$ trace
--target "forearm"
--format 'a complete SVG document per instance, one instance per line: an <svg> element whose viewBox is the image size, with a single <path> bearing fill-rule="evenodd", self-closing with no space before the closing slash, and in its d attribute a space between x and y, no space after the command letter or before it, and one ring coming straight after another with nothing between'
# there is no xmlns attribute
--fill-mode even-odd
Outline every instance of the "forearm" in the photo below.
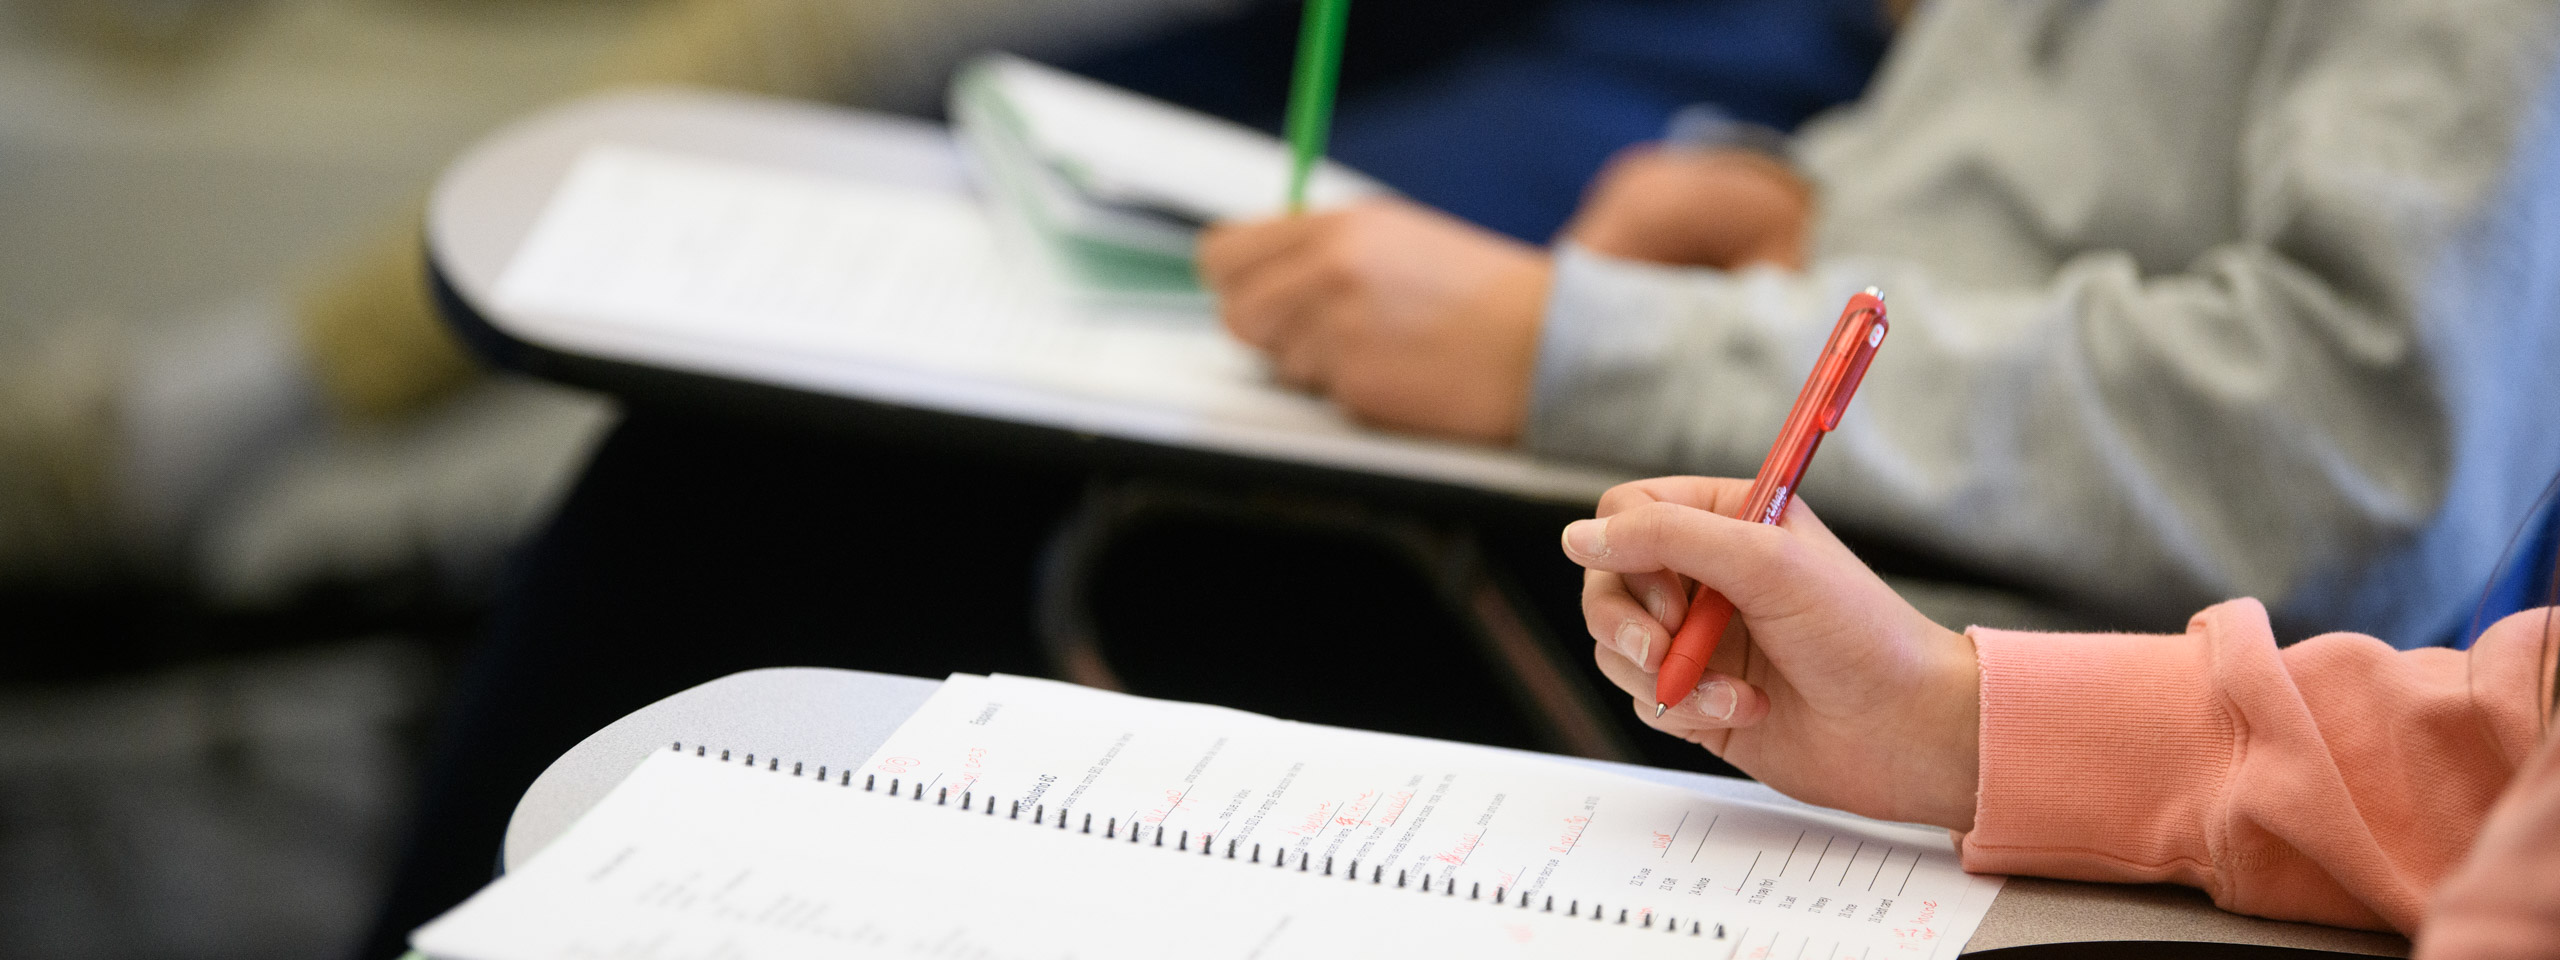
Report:
<svg viewBox="0 0 2560 960"><path fill-rule="evenodd" d="M2539 612L2502 621L2469 654L2440 649L2397 652L2368 637L2328 634L2279 651L2257 604L2240 600L2199 613L2183 636L2111 636L1972 631L1982 659L1981 775L1975 829L1962 840L1967 869L2116 882L2176 882L2202 887L2227 909L2258 915L2350 926L2415 930L2432 892L2470 848L2492 804L2536 745L2553 661Z"/></svg>

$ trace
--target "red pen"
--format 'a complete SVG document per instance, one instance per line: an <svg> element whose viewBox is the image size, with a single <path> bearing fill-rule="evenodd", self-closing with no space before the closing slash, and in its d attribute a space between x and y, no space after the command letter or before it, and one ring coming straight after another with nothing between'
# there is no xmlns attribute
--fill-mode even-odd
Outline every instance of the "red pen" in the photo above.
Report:
<svg viewBox="0 0 2560 960"><path fill-rule="evenodd" d="M1779 521L1824 434L1835 428L1888 330L1884 299L1872 286L1851 297L1758 472L1755 482L1736 518L1774 525ZM1701 680L1722 633L1735 612L1730 601L1701 582L1666 653L1657 678L1657 718L1672 704L1685 699Z"/></svg>

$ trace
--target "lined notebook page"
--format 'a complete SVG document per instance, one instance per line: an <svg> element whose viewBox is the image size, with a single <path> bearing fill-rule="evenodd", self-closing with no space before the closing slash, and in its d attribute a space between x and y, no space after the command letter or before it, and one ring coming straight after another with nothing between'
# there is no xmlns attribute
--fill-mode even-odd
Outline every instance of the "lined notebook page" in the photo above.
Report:
<svg viewBox="0 0 2560 960"><path fill-rule="evenodd" d="M1223 708L1162 702L1019 677L951 678L863 767L837 770L710 744L670 744L541 854L414 937L429 956L459 960L586 957L741 958L840 956L1065 957L1627 956L1857 958L1954 956L1973 933L2001 884L1962 873L1944 832L1682 789L1535 755L1295 723Z"/></svg>
<svg viewBox="0 0 2560 960"><path fill-rule="evenodd" d="M882 790L865 791L780 765L672 751L656 754L548 849L412 937L420 952L450 960L617 958L644 960L753 960L757 958L1252 958L1326 960L1365 956L1578 957L1622 958L1728 956L1732 945L1680 932L1508 909L1439 892L1386 890L1052 827Z"/></svg>
<svg viewBox="0 0 2560 960"><path fill-rule="evenodd" d="M1077 829L1166 831L1169 843L1336 876L1375 885L1437 888L1561 915L1725 927L1745 957L1924 957L1956 954L1986 913L2001 881L1962 873L1946 832L1794 806L1739 801L1517 752L1284 721L1220 707L1162 702L1030 678L955 676L853 776L853 784L953 796L1026 802L1022 813Z"/></svg>

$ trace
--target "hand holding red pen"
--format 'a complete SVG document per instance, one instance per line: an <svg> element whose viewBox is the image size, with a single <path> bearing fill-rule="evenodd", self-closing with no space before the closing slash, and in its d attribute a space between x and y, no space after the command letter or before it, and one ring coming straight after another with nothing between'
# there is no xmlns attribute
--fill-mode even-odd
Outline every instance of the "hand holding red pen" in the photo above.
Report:
<svg viewBox="0 0 2560 960"><path fill-rule="evenodd" d="M1882 294L1872 287L1850 297L1763 461L1748 495L1731 516L1764 524L1778 524L1824 436L1837 427L1889 329ZM1702 584L1692 596L1685 619L1680 620L1660 668L1655 712L1657 717L1695 689L1735 610L1728 600Z"/></svg>
<svg viewBox="0 0 2560 960"><path fill-rule="evenodd" d="M1755 768L1763 739L1795 740L1785 758L1843 754L1868 785L1934 778L1945 771L1946 749L1970 750L1974 731L1966 725L1948 745L1950 716L1902 717L1936 724L1874 728L1871 721L1905 712L1902 681L1972 677L1970 642L1957 635L1963 670L1931 669L1952 659L1905 656L1920 647L1945 648L1948 634L1903 603L1794 501L1794 494L1824 435L1838 425L1888 329L1883 298L1871 288L1850 298L1751 485L1736 497L1732 482L1677 478L1621 486L1604 499L1599 517L1566 528L1565 551L1592 571L1586 578L1585 609L1603 666L1619 684L1642 697L1644 674L1653 674L1648 723L1695 740L1782 791L1844 808L1905 819L1958 817L1970 823L1969 783L1959 783L1967 803L1942 808L1927 794L1893 790L1877 797L1815 789L1809 797ZM1830 623L1839 615L1826 602L1853 598L1847 610L1875 615L1869 623ZM1870 645L1850 639L1867 634L1929 638L1932 642ZM1879 780L1872 776L1918 755L1930 765ZM1774 631L1788 638L1777 649L1757 650L1750 638ZM1765 736L1736 734L1755 730L1772 714L1781 718ZM1817 767L1816 782L1835 777L1837 768ZM1909 750L1914 737L1941 749ZM1740 634L1736 643L1719 643L1728 632ZM1695 580L1694 593L1674 573Z"/></svg>
<svg viewBox="0 0 2560 960"><path fill-rule="evenodd" d="M1806 505L1796 501L1773 526L1733 519L1750 485L1739 479L1667 477L1622 484L1602 498L1598 517L1569 525L1563 537L1568 556L1587 568L1582 605L1599 664L1648 724L1703 746L1772 787L1802 800L1881 818L1970 829L1978 764L1979 677L1971 639L1931 622L1892 591L1830 533ZM1701 689L1655 717L1656 676L1671 630L1688 613L1685 577L1731 598L1739 614L1711 659Z"/></svg>

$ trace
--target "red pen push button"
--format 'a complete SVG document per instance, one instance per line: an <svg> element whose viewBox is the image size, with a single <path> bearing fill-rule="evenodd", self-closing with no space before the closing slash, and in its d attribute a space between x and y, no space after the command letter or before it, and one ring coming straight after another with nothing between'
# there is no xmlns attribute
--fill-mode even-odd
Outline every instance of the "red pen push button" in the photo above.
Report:
<svg viewBox="0 0 2560 960"><path fill-rule="evenodd" d="M1862 323L1852 328L1858 331L1846 346L1849 352L1846 365L1829 398L1820 421L1820 430L1827 432L1837 427L1889 328L1884 312L1882 301L1870 292L1861 294L1853 300L1850 309L1855 312L1863 306L1867 308L1867 314ZM1873 301L1869 305L1858 301Z"/></svg>

